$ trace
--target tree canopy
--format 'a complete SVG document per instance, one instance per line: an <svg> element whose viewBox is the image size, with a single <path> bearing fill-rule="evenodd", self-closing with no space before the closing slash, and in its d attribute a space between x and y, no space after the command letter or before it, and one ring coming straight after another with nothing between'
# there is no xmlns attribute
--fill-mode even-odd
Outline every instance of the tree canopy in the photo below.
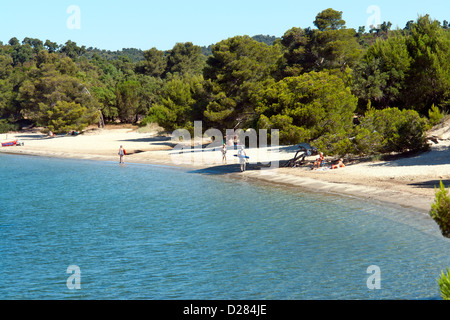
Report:
<svg viewBox="0 0 450 320"><path fill-rule="evenodd" d="M191 42L176 43L172 49L164 51L154 48L143 50L130 48L114 51L87 48L70 40L61 45L52 41L26 37L21 41L14 37L4 43L0 42L0 119L2 128L11 128L24 119L52 131L82 130L100 119L110 122L143 123L156 122L167 130L182 128L191 129L194 121L204 121L204 127L214 127L219 129L250 128L280 129L281 142L286 143L310 142L332 154L353 153L401 152L407 150L423 148L423 133L430 123L436 124L450 107L450 31L448 21L439 22L426 15L408 22L403 29L393 29L389 20L368 30L347 28L342 12L329 8L318 13L313 22L315 28L293 26L280 37L266 35L248 36L235 36L204 47L197 46ZM356 116L360 117L359 124L353 121Z"/></svg>
<svg viewBox="0 0 450 320"><path fill-rule="evenodd" d="M331 30L338 30L344 28L345 28L345 22L342 18L343 11L337 11L331 8L329 8L317 14L314 24L320 31Z"/></svg>

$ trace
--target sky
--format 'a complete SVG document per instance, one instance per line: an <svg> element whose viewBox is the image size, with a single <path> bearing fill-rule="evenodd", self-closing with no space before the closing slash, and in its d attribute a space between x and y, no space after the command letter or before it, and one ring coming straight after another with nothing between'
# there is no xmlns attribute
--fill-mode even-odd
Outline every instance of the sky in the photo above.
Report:
<svg viewBox="0 0 450 320"><path fill-rule="evenodd" d="M357 29L362 26L390 21L396 27L403 28L409 20L416 20L419 15L429 14L433 19L450 21L450 0L345 0L337 1L271 0L229 0L223 1L201 0L166 0L162 1L146 0L107 1L103 0L24 0L20 1L0 0L0 41L6 43L15 36L21 41L26 37L48 40L62 44L69 40L75 41L79 45L108 50L120 50L124 48L135 48L146 50L155 47L160 50L170 50L177 42L191 42L200 46L207 46L237 35L247 35L252 36L260 34L280 37L292 27L314 27L313 22L317 14L328 7L342 12L347 27Z"/></svg>

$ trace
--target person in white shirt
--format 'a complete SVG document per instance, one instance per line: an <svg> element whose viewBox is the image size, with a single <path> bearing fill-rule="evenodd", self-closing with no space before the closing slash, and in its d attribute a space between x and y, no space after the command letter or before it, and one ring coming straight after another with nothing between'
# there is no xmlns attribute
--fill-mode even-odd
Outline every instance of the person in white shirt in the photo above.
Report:
<svg viewBox="0 0 450 320"><path fill-rule="evenodd" d="M238 156L240 164L241 170L241 172L244 172L246 169L246 157L247 157L245 152L244 147L241 146L241 147L238 152Z"/></svg>

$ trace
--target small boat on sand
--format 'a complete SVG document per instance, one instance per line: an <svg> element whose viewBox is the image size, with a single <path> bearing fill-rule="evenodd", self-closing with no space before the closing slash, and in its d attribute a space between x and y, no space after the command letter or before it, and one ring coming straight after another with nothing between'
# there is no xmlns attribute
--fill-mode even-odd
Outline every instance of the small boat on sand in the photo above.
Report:
<svg viewBox="0 0 450 320"><path fill-rule="evenodd" d="M17 139L16 140L1 142L1 147L5 147L18 146L23 146L24 144L25 143L21 142Z"/></svg>

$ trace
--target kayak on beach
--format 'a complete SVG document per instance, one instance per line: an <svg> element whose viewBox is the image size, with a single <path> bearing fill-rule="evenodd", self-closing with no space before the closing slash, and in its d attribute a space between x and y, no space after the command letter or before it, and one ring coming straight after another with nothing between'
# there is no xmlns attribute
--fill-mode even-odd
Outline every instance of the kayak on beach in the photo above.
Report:
<svg viewBox="0 0 450 320"><path fill-rule="evenodd" d="M19 146L23 146L23 142L19 142L18 140L13 140L15 141L2 142L1 145L2 147Z"/></svg>

